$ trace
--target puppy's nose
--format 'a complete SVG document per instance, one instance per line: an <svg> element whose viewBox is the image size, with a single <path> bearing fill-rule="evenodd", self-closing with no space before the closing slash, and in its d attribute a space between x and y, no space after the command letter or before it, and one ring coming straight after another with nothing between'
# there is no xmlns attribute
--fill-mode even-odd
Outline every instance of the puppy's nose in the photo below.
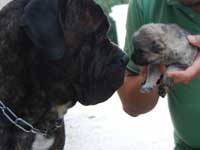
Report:
<svg viewBox="0 0 200 150"><path fill-rule="evenodd" d="M126 54L121 58L121 62L125 67L128 63L129 59L127 55Z"/></svg>

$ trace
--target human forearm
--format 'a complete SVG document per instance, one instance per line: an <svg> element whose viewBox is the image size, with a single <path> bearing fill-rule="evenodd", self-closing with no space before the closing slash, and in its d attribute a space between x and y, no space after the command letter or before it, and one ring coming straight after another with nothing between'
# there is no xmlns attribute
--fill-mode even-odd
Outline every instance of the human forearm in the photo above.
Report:
<svg viewBox="0 0 200 150"><path fill-rule="evenodd" d="M143 81L144 77L141 75L134 75L128 71L127 71L125 76L124 83L120 89L119 88L118 93L122 103L124 111L128 113L129 115L134 116L145 113L153 109L155 105L156 105L158 100L157 89L154 89L151 93L147 94L143 94L140 92L141 82Z"/></svg>

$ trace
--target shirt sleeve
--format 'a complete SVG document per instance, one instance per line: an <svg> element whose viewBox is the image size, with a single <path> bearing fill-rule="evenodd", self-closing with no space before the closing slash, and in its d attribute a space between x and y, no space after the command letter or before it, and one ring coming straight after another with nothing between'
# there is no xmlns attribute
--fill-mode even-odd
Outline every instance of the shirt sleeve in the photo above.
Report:
<svg viewBox="0 0 200 150"><path fill-rule="evenodd" d="M129 57L129 62L127 66L127 69L136 73L139 73L139 68L136 64L135 65L131 59L131 56L134 50L132 42L132 37L133 33L139 29L144 23L144 20L142 8L142 0L130 0L129 3L127 18L126 27L126 34L125 45L124 49L127 54Z"/></svg>

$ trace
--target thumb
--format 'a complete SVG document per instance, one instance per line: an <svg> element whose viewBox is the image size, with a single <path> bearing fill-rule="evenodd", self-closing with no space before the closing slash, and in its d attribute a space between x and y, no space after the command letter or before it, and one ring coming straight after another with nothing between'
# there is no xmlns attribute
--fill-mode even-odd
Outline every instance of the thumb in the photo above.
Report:
<svg viewBox="0 0 200 150"><path fill-rule="evenodd" d="M167 71L166 74L169 78L175 78L179 77L180 73L181 72L175 71Z"/></svg>
<svg viewBox="0 0 200 150"><path fill-rule="evenodd" d="M166 74L168 77L172 79L174 83L176 83L180 82L184 80L183 78L183 74L182 71L170 71L168 72L167 70Z"/></svg>
<svg viewBox="0 0 200 150"><path fill-rule="evenodd" d="M200 35L188 35L187 38L190 43L195 46L200 47Z"/></svg>

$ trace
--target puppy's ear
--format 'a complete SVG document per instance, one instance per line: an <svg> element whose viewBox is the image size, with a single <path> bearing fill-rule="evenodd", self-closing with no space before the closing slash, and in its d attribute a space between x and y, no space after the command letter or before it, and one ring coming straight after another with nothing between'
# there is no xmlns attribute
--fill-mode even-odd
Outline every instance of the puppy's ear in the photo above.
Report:
<svg viewBox="0 0 200 150"><path fill-rule="evenodd" d="M58 0L30 0L30 2L26 5L24 9L23 20L23 24L22 26L28 36L37 48L42 49L42 54L49 60L57 60L63 57L64 53L65 44L64 41L64 35L60 24L59 21L58 13L59 9L58 4Z"/></svg>

